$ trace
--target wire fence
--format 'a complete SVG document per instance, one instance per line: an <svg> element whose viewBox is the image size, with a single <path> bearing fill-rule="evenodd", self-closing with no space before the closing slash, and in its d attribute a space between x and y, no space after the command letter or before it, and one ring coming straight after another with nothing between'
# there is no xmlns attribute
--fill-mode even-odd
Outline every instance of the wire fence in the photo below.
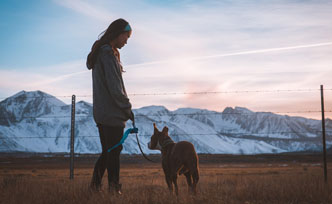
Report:
<svg viewBox="0 0 332 204"><path fill-rule="evenodd" d="M252 116L273 114L280 114L313 113L321 113L321 110L307 110L303 111L270 111L240 112L233 111L231 112L222 112L212 111L206 112L184 113L175 113L167 112L165 113L135 114L135 117L159 117L170 116L168 117L184 116L195 117L213 115L219 116L236 115ZM221 94L232 94L255 93L272 93L295 92L317 92L321 89L277 89L275 90L249 90L227 91L198 92L171 92L149 93L139 93L127 94L133 96L146 96L169 95L184 95L188 94L192 95ZM226 135L230 136L247 135L255 136L256 135L266 135L266 136L278 134L294 134L298 135L313 134L322 134L322 131L316 130L312 130L305 132L290 131L258 132L220 132L197 134L180 134L174 133L173 136L209 136L216 135L214 136ZM20 117L8 116L0 116L0 120L11 120L13 121L27 119L32 119L36 120L41 119L59 119L61 118L70 119L73 117L69 115L47 116L24 116ZM24 139L29 138L33 139L34 138L61 138L70 139L68 132L68 136L56 135L58 136L40 136L36 137L32 136L20 136L14 135L7 138L19 139L20 138ZM73 97L68 95L61 95L55 96L46 95L42 96L24 96L24 98L52 98ZM93 118L92 114L85 114L75 113L75 118ZM96 137L100 137L97 135L79 135L74 138ZM75 97L92 97L92 95L79 95ZM331 113L332 110L326 110L325 113ZM71 105L66 105L69 112ZM332 91L332 89L324 89L324 91ZM325 131L329 135L332 131ZM152 136L142 134L139 136ZM55 106L58 107L64 107L62 106ZM157 123L158 121L153 121ZM161 123L164 121L159 121Z"/></svg>
<svg viewBox="0 0 332 204"><path fill-rule="evenodd" d="M331 123L325 131L325 113L331 113L332 110L324 110L323 93L323 85L320 89L301 89L257 90L217 91L193 92L170 92L148 93L137 93L127 94L130 96L159 96L182 95L197 95L220 94L274 93L272 94L283 93L288 93L301 92L301 93L321 91L321 98L322 110L315 110L279 111L247 111L241 112L230 110L221 112L213 111L201 111L190 113L178 113L168 111L164 112L151 113L143 114L138 112L135 116L136 118L144 117L144 119L149 119L149 122L162 123L166 124L163 117L170 117L185 116L194 119L212 115L224 117L224 116L237 118L244 116L248 120L255 120L256 116L269 116L269 114L295 114L322 113L322 131L319 130L317 124L312 127L303 128L306 131L296 131L296 128L288 128L287 131L264 131L259 129L253 130L246 128L238 131L230 130L221 130L212 132L200 133L179 133L175 131L170 131L170 135L176 137L209 137L213 136L218 137L224 137L246 139L262 140L266 141L287 142L292 141L317 143L322 140L320 136L323 136L324 170L325 181L327 181L326 148L326 135L328 138L328 142L332 143L332 130ZM75 97L86 98L92 98L92 95L86 95L70 96L66 95L58 96L45 95L41 96L28 96L22 95L20 100L28 98L37 98L41 99L48 98L72 98L72 105L54 106L68 112L68 115L42 115L34 116L30 114L17 117L10 115L5 116L0 113L0 123L7 122L8 124L26 119L28 120L53 119L68 119L68 125L70 118L71 128L68 128L68 135L66 135L67 129L55 135L52 132L52 136L47 133L41 134L36 134L39 136L27 136L15 134L3 136L0 131L0 146L9 140L13 141L22 140L47 139L56 140L63 139L67 140L70 147L70 175L70 179L73 179L74 164L74 155L75 139L78 140L86 138L90 138L94 140L98 140L99 135L80 135L79 133L74 137L76 127L75 120L90 119L93 123L92 106L86 111L75 113ZM149 137L153 134L147 134L144 130L138 134L142 137ZM332 91L332 89L325 89L325 91ZM95 133L98 132L97 128L94 129ZM326 120L328 124L332 120ZM289 137L294 134L297 137ZM291 127L292 124L285 124ZM0 102L4 104L6 100ZM70 110L72 115L69 115ZM217 119L215 117L211 119ZM31 123L34 121L28 121Z"/></svg>
<svg viewBox="0 0 332 204"><path fill-rule="evenodd" d="M275 114L304 113L321 113L321 111L315 110L310 110L308 111L293 111L281 112L275 111L277 112L272 112L256 111L251 113L235 112L226 113L220 112L202 113L196 112L198 113L165 113L145 114L135 114L135 117L145 117L149 116L150 117L171 116L196 116L213 115L217 115L221 116L226 115L249 115L253 116L259 114ZM68 115L65 115L61 116L33 116L35 117L30 116L14 117L15 116L7 117L0 117L0 119L11 119L13 120L18 118L21 119L47 119L66 118L70 118L72 117ZM82 118L93 118L93 116L91 115L87 115L75 114L75 117ZM332 110L328 110L323 112L327 113L331 113L332 111Z"/></svg>
<svg viewBox="0 0 332 204"><path fill-rule="evenodd" d="M190 92L164 92L144 93L130 93L127 95L132 96L151 96L170 95L196 95L217 94L233 94L254 93L275 93L296 92L316 92L321 90L319 89L276 89L274 90L242 90L222 91L210 91ZM53 97L60 98L70 98L73 96L71 95L56 95L52 96L50 95L48 96L24 96L24 98L55 98ZM85 95L76 95L76 97L82 98L86 98L90 97L91 99L92 95L91 94L87 94ZM0 96L0 100L6 99L9 97L6 97L2 96L1 98ZM326 89L325 87L324 91L332 91L332 87L331 89Z"/></svg>
<svg viewBox="0 0 332 204"><path fill-rule="evenodd" d="M228 132L208 133L197 134L189 133L181 134L175 133L171 133L171 136L224 136L222 135L227 136L234 135L232 136L246 135L251 136L258 135L262 135L281 134L295 134L302 135L310 133L308 132L298 132L282 131L280 132ZM36 137L32 136L33 137L27 136L10 136L8 137L17 139L21 138L25 138L23 139L30 138L43 138L41 139L48 138L61 138L70 139L70 133L68 133L68 136L40 136ZM99 135L79 135L74 138L98 137L99 139ZM271 139L291 139L289 138L270 137L268 137ZM152 132L151 134L139 134L139 136L152 136ZM322 131L317 131L314 132L318 135L318 134L322 134ZM324 131L327 133L332 136L332 131ZM4 139L8 139L6 138L1 138ZM317 138L312 138L315 139Z"/></svg>

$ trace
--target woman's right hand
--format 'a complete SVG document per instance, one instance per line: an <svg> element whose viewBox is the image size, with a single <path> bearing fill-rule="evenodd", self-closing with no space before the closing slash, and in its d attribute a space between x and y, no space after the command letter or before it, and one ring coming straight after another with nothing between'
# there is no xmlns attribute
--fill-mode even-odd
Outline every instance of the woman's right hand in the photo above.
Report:
<svg viewBox="0 0 332 204"><path fill-rule="evenodd" d="M129 119L134 123L135 123L135 119L133 111L131 111L131 114Z"/></svg>

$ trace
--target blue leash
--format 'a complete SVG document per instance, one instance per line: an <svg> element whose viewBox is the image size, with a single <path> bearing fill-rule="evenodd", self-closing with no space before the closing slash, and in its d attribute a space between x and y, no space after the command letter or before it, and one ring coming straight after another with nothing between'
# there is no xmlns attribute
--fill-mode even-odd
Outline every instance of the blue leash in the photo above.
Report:
<svg viewBox="0 0 332 204"><path fill-rule="evenodd" d="M127 138L129 134L136 133L137 135L138 131L138 127L137 129L134 124L132 125L135 127L127 129L121 139L119 143L108 149L107 152L110 152L117 147L124 143L124 142Z"/></svg>
<svg viewBox="0 0 332 204"><path fill-rule="evenodd" d="M134 122L133 124L133 128L130 128L127 130L125 132L119 143L108 149L107 152L110 152L117 147L124 143L124 142L127 138L129 134L131 134L135 133L136 135L136 137L137 143L142 154L144 158L151 162L156 162L152 160L147 157L144 153L141 147L139 142L137 132L138 134L138 127L137 129Z"/></svg>

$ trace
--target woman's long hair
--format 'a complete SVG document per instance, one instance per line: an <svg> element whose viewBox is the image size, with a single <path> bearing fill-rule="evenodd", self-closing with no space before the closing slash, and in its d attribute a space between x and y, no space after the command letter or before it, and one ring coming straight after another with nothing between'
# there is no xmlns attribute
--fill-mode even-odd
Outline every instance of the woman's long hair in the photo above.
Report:
<svg viewBox="0 0 332 204"><path fill-rule="evenodd" d="M117 37L124 32L126 32L125 29L125 28L128 24L129 23L125 20L120 18L112 22L107 29L101 33L99 39L95 41L91 49L91 51L88 55L87 58L86 65L89 70L92 69L93 69L95 63L98 55L98 51L101 46L105 44L108 44Z"/></svg>

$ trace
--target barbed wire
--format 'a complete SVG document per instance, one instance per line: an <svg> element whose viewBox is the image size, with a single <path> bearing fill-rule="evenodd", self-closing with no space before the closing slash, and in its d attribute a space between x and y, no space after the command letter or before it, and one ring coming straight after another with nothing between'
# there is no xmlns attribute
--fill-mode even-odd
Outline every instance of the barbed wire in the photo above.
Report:
<svg viewBox="0 0 332 204"><path fill-rule="evenodd" d="M229 94L236 93L234 94L243 93L270 93L289 92L309 92L320 91L320 89L283 89L285 90L279 89L281 90L245 90L225 91L213 91L193 92L170 92L150 93L130 93L127 95L136 96L147 96L166 95L197 95L216 94ZM77 95L77 97L92 97L92 95ZM332 91L332 89L324 89L324 91Z"/></svg>
<svg viewBox="0 0 332 204"><path fill-rule="evenodd" d="M247 115L268 114L276 114L303 113L321 113L321 111L317 110L310 110L306 111L297 111L279 112L275 112L257 111L249 113L238 112L226 113L221 112L201 113L166 113L158 114L160 113L150 114L136 114L135 117L155 116L176 116L180 115L187 116L214 115ZM18 119L16 118L23 119L40 119L61 118L71 118L71 115L65 115L61 116L35 116L11 117L0 117L0 119ZM84 117L89 118L93 118L93 115L85 115L75 114L75 117L81 118ZM329 113L332 112L332 110L326 110L325 113Z"/></svg>
<svg viewBox="0 0 332 204"><path fill-rule="evenodd" d="M25 136L16 136L12 137L10 136L6 138L1 137L3 138L0 139L7 139L16 138L14 139L19 138L25 138L26 140L26 138L30 139L28 138L34 139L38 139L43 138L41 139L46 138L65 138L70 139L70 136L51 136L39 137L35 136L37 137L31 136L33 137Z"/></svg>
<svg viewBox="0 0 332 204"><path fill-rule="evenodd" d="M287 113L317 113L317 112L321 113L321 111L301 111L283 112L272 112L256 111L258 112L246 113L237 112L229 113L218 112L214 113L175 113L157 114L138 114L134 116L162 116L166 115L170 116L185 115L191 116L196 115L251 115L260 114L264 114ZM332 112L332 110L327 110L329 111L323 111L326 112Z"/></svg>
<svg viewBox="0 0 332 204"><path fill-rule="evenodd" d="M281 131L271 132L227 132L205 133L198 133L194 134L186 133L179 134L175 133L169 135L176 137L180 136L205 136L230 137L242 139L271 140L286 140L293 141L291 140L311 141L320 139L322 131L318 130L314 130L311 132ZM232 94L255 93L276 93L299 92L313 92L320 91L320 89L287 89L283 90L255 90L223 91L189 92L171 92L149 93L139 93L127 94L130 96L155 96L162 95L160 96L179 95L196 95L219 94ZM150 116L154 117L169 116L192 116L215 115L247 115L268 114L283 114L306 113L320 113L323 111L317 110L309 110L305 111L286 111L282 112L276 111L277 112L269 111L258 111L246 113L240 112L226 112L228 113L220 112L198 113L174 113L138 114L134 115L137 117L145 117ZM12 136L6 137L0 136L1 140L20 139L62 139L71 140L69 134L66 136L62 135L58 136ZM17 117L20 119L42 119L71 118L71 115L62 115L60 116L39 116L33 117L34 116ZM271 137L268 136L277 134L282 135L306 135L308 138L297 138ZM63 96L26 96L23 98L71 98L71 95ZM99 135L77 135L74 139L87 138L99 138ZM93 115L84 115L75 113L75 117L80 118L93 118ZM92 95L76 95L76 98L92 97ZM332 137L332 131L325 131L327 137ZM138 134L142 137L149 137L153 134ZM0 117L0 119L16 119L16 117ZM332 110L328 110L324 112L329 114ZM56 107L72 106L70 104L61 106ZM332 89L324 89L324 91L332 91Z"/></svg>
<svg viewBox="0 0 332 204"><path fill-rule="evenodd" d="M280 132L268 132L264 133L256 132L227 132L207 133L198 133L194 134L190 133L184 133L180 134L174 133L175 134L170 133L171 137L174 136L210 136L212 135L217 136L221 136L238 135L236 136L242 135L246 135L250 136L257 135L261 135L282 134L296 134L301 135L310 134L310 135L314 134L314 133L306 132L305 132L284 131ZM31 136L33 137L25 136L16 136L12 137L10 136L6 138L1 138L1 139L22 138L63 138L70 139L70 136L51 136L37 137ZM75 137L76 138L95 137L99 137L99 135L80 135ZM290 140L295 139L301 139L299 138L284 138L274 137L271 137L267 138L261 138L264 139L288 139ZM144 136L144 137L148 136L152 136L152 134L137 134L140 136ZM320 130L316 130L314 131L315 133L316 134L320 134L323 132ZM306 139L317 139L317 137L310 137ZM325 133L331 133L332 135L332 131L325 131Z"/></svg>
<svg viewBox="0 0 332 204"><path fill-rule="evenodd" d="M0 117L0 119L18 119L16 118L23 119L43 119L58 118L71 118L71 116L48 116L50 117L44 116L40 117L36 116L37 117ZM89 116L84 116L87 117ZM76 115L75 117L77 117Z"/></svg>
<svg viewBox="0 0 332 204"><path fill-rule="evenodd" d="M136 96L147 96L166 95L192 95L221 94L229 94L236 93L234 94L245 93L272 93L293 92L309 92L320 91L320 89L277 89L275 90L244 90L224 91L212 91L192 92L169 92L149 93L130 93L127 95ZM72 95L57 95L53 96L23 96L26 98L55 98L53 97L61 98L72 97ZM89 94L87 95L74 95L77 97L81 97L83 98L88 97L92 97L93 96ZM0 100L10 98L8 97L2 97L4 96L0 97ZM324 91L332 91L332 89L324 89Z"/></svg>
<svg viewBox="0 0 332 204"><path fill-rule="evenodd" d="M262 90L244 91L221 91L203 92L173 92L155 93L144 93L130 94L128 95L137 96L148 96L165 95L198 95L217 94L227 94L250 93L270 93L277 92L275 93L282 92L308 92L317 91L316 89L314 90L309 90L309 89L307 90L267 90Z"/></svg>
<svg viewBox="0 0 332 204"><path fill-rule="evenodd" d="M175 116L182 115L186 116L205 115L247 115L268 114L280 114L301 113L320 113L323 111L317 110L310 110L306 111L284 111L280 112L266 111L257 111L249 113L238 112L226 113L222 112L202 113L165 113L159 114L161 113L149 114L136 114L135 117L156 116ZM7 117L0 117L0 119L18 119L16 118L23 119L40 119L61 118L71 118L71 115L65 115L61 116L33 116L13 117L15 116ZM76 113L75 116L80 118L85 117L89 118L89 117L93 118L93 115L81 115ZM332 111L332 110L326 110L325 113L331 113Z"/></svg>
<svg viewBox="0 0 332 204"><path fill-rule="evenodd" d="M53 96L24 96L24 98L70 98L73 96L71 95L66 95L68 96L62 95L63 96L57 95ZM7 99L13 97L13 96L6 97L2 96L1 98L0 96L0 100L5 99ZM18 96L16 97L20 97L22 96Z"/></svg>

